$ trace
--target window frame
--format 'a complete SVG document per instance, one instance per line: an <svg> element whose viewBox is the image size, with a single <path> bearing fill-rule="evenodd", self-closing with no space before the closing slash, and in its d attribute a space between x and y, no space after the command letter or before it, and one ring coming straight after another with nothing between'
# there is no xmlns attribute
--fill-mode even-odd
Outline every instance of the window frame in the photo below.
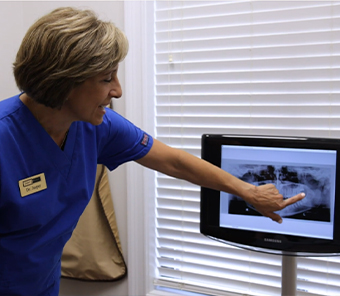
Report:
<svg viewBox="0 0 340 296"><path fill-rule="evenodd" d="M154 198L150 198L150 194L154 190L154 186L150 186L154 179L154 172L146 169L134 163L127 163L127 210L128 252L127 256L128 274L128 295L161 295L165 296L169 293L156 291L153 283L156 260L154 244L155 238L155 214L154 210L155 206L155 202ZM153 69L149 66L153 64L153 40L147 31L147 22L153 22L153 1L142 1L124 1L124 30L129 42L129 52L125 62L125 78L126 118L131 120L138 126L152 135L154 127L153 80Z"/></svg>

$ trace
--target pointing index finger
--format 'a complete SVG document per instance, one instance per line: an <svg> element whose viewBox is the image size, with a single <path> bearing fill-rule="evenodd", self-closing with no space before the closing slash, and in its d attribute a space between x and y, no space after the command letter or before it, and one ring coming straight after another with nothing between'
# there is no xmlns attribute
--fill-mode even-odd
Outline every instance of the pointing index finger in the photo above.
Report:
<svg viewBox="0 0 340 296"><path fill-rule="evenodd" d="M292 197L285 200L284 201L284 205L285 207L294 203L298 201L303 199L305 197L305 193L300 193Z"/></svg>

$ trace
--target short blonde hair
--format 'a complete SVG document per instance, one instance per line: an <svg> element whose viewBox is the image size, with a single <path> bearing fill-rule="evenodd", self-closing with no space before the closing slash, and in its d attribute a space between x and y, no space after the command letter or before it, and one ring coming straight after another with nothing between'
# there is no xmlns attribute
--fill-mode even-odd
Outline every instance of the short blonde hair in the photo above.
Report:
<svg viewBox="0 0 340 296"><path fill-rule="evenodd" d="M61 108L71 90L89 78L114 67L125 58L128 50L128 42L125 34L112 23L99 20L92 10L84 10L68 7L64 7L55 10L37 20L28 30L23 40L13 64L14 75L18 88L39 103L52 108Z"/></svg>

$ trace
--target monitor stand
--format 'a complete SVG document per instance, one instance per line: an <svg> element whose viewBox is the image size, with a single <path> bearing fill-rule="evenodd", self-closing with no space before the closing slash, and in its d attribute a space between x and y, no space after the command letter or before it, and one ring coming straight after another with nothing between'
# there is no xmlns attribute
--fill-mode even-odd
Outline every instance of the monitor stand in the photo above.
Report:
<svg viewBox="0 0 340 296"><path fill-rule="evenodd" d="M295 296L296 294L296 289L297 267L297 258L294 256L288 256L282 255L282 265L281 286L281 296Z"/></svg>

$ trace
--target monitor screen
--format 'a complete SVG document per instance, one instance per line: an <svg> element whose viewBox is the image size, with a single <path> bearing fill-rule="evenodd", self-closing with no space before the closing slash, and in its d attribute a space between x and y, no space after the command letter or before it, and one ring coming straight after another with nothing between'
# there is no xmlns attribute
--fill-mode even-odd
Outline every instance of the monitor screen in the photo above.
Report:
<svg viewBox="0 0 340 296"><path fill-rule="evenodd" d="M337 158L340 141L332 139L263 137L227 135L202 135L202 158L220 167L224 170L241 179L257 186L270 183L275 185L284 198L289 198L301 192L305 192L306 198L277 212L283 219L283 223L279 224L258 213L252 205L247 203L238 196L224 192L219 192L205 188L201 188L201 232L210 237L221 241L257 251L300 256L319 255L335 255L340 253L339 228L339 220L336 215L337 209L336 197L337 171L338 167Z"/></svg>

